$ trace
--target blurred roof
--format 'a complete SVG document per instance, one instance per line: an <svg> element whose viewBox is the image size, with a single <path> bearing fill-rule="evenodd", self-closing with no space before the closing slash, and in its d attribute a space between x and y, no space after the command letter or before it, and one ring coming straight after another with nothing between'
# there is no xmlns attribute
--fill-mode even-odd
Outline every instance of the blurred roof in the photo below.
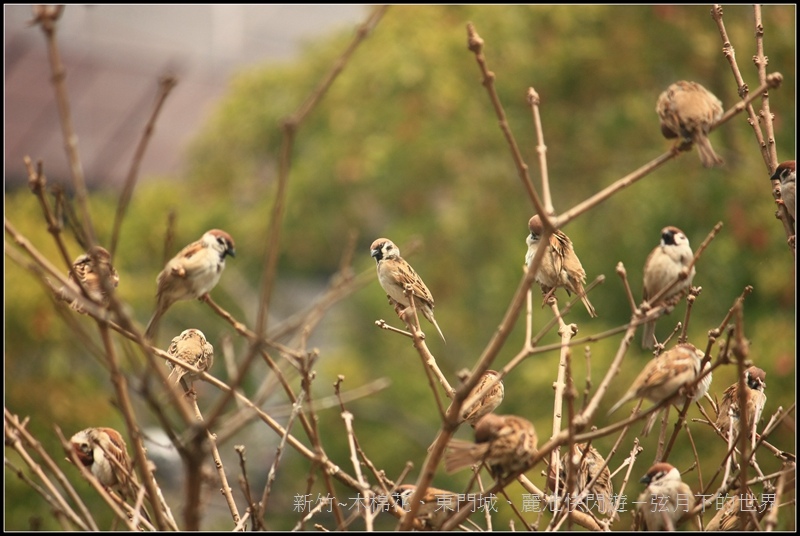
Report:
<svg viewBox="0 0 800 536"><path fill-rule="evenodd" d="M245 67L260 63L292 61L304 42L324 33L355 27L367 13L365 5L102 5L66 7L56 31L62 60L66 68L72 118L87 184L95 186L123 182L144 127L154 107L160 77L172 73L178 80L160 114L140 170L140 178L152 174L174 174L180 171L187 143L203 123L227 85L230 76ZM5 187L27 181L23 156L42 161L49 181L71 182L52 84L45 39L39 28L29 25L32 15L31 5L4 5L5 99Z"/></svg>

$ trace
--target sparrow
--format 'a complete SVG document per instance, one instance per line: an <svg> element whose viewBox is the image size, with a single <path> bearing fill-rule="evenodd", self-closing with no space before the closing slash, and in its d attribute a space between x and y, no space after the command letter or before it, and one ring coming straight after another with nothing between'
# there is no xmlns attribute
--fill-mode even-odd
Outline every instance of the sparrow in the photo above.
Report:
<svg viewBox="0 0 800 536"><path fill-rule="evenodd" d="M796 175L795 160L782 162L777 168L770 179L780 181L781 198L787 209L790 216L795 220L795 210L796 206L795 189L795 179Z"/></svg>
<svg viewBox="0 0 800 536"><path fill-rule="evenodd" d="M609 415L625 403L635 398L645 398L657 404L676 395L681 389L695 381L701 371L700 366L705 354L689 343L683 343L677 345L648 362L625 394L609 411ZM688 392L674 399L672 403L678 405L684 404L686 395L690 396L694 402L705 396L711 382L712 374L708 372L696 386L689 388ZM705 364L704 371L710 368L709 362ZM651 418L651 426L655 419Z"/></svg>
<svg viewBox="0 0 800 536"><path fill-rule="evenodd" d="M661 462L652 466L640 481L648 485L638 499L635 527L639 530L650 531L672 531L680 519L695 506L695 497L690 487L682 482L680 472L669 463Z"/></svg>
<svg viewBox="0 0 800 536"><path fill-rule="evenodd" d="M705 532L732 531L751 531L755 530L755 526L753 522L753 516L760 520L770 509L767 504L759 504L755 497L751 492L731 495L717 511L713 518L705 527ZM742 529L742 517L740 513L743 503L747 512L751 512L752 516L750 515L745 516L746 522L746 526Z"/></svg>
<svg viewBox="0 0 800 536"><path fill-rule="evenodd" d="M453 492L432 487L428 487L420 500L421 505L417 511L417 519L420 523L420 528L424 530L440 530L442 525L458 508L458 495ZM417 486L410 484L405 484L398 487L392 496L399 508L406 512L410 511L411 505L409 501Z"/></svg>
<svg viewBox="0 0 800 536"><path fill-rule="evenodd" d="M88 252L77 257L72 264L72 270L68 273L69 281L78 287L79 280L91 300L104 306L108 305L109 297L104 288L101 279L103 273L107 274L107 282L109 287L116 288L119 283L119 275L111 263L111 257L109 252L101 246L93 246ZM84 314L84 309L80 305L81 297L76 297L71 303L71 308ZM94 263L93 256L97 259L101 270ZM61 296L66 296L64 288L62 290ZM79 295L81 291L76 288L74 289Z"/></svg>
<svg viewBox="0 0 800 536"><path fill-rule="evenodd" d="M722 159L715 153L708 138L710 127L719 120L724 112L721 101L704 87L696 82L682 80L671 85L657 98L656 111L659 117L662 134L669 139L679 137L684 141L693 143L697 147L702 165L708 168L725 163Z"/></svg>
<svg viewBox="0 0 800 536"><path fill-rule="evenodd" d="M71 437L70 442L78 460L87 467L102 485L118 493L124 499L135 497L135 478L133 474L131 460L128 454L126 445L120 433L113 429L105 427L86 428Z"/></svg>
<svg viewBox="0 0 800 536"><path fill-rule="evenodd" d="M413 269L408 262L401 257L399 249L390 239L380 238L373 242L370 248L371 256L375 258L377 266L377 273L380 284L391 300L404 308L400 315L404 317L410 304L410 299L404 294L405 286L410 285L415 305L419 308L426 319L435 326L442 339L446 342L445 338L434 317L434 298L420 276Z"/></svg>
<svg viewBox="0 0 800 536"><path fill-rule="evenodd" d="M481 377L477 384L469 393L464 401L459 417L459 424L467 422L474 427L478 420L485 415L494 411L504 399L504 386L502 380L499 380L499 372L492 370L487 370ZM476 398L489 384L497 380L495 384L479 398ZM427 451L431 450L436 441L435 439Z"/></svg>
<svg viewBox="0 0 800 536"><path fill-rule="evenodd" d="M494 370L487 370L472 390L465 400L460 416L460 422L467 422L474 427L480 418L494 411L504 399L504 384L499 378L499 373ZM475 398L479 394L491 383L496 381L496 383L478 399Z"/></svg>
<svg viewBox="0 0 800 536"><path fill-rule="evenodd" d="M490 412L475 424L475 443L456 439L451 440L448 445L449 449L445 457L445 469L449 473L477 464L485 463L490 473L495 479L500 480L527 470L531 465L537 450L538 440L535 429L532 423L521 417L510 415L500 416Z"/></svg>
<svg viewBox="0 0 800 536"><path fill-rule="evenodd" d="M555 230L549 240L549 248L543 256L535 278L545 294L545 302L557 287L564 287L568 295L574 293L579 296L591 317L597 317L596 313L585 292L584 288L586 274L568 236L559 230ZM530 267L537 249L544 230L539 214L530 218L528 226L530 233L525 240L528 247L525 259L526 266Z"/></svg>
<svg viewBox="0 0 800 536"><path fill-rule="evenodd" d="M666 226L661 231L661 243L651 251L646 260L644 266L643 298L651 308L663 304L671 308L689 292L696 271L693 265L690 270L686 279L679 281L679 275L681 271L692 263L693 255L688 239L681 230L673 226ZM649 349L654 347L655 319L644 324L642 343L643 348ZM676 280L679 282L660 299L658 303L650 303L650 300Z"/></svg>
<svg viewBox="0 0 800 536"><path fill-rule="evenodd" d="M213 366L214 354L213 347L199 329L186 329L179 335L173 338L168 349L168 354L194 367L203 372L207 371ZM188 378L192 382L198 378L197 374L170 361L166 363L171 370L168 379L176 384L180 383L186 392L190 390L184 378Z"/></svg>
<svg viewBox="0 0 800 536"><path fill-rule="evenodd" d="M757 425L760 420L767 398L765 392L765 371L752 365L744 372L746 388L745 396L746 404L747 424L752 445L755 440L755 434ZM717 427L727 436L731 434L731 443L735 443L741 426L740 421L741 414L740 407L739 385L738 381L728 387L724 392L719 407L716 423Z"/></svg>
<svg viewBox="0 0 800 536"><path fill-rule="evenodd" d="M198 240L186 246L168 262L157 278L157 304L156 309L146 329L146 336L152 341L155 337L160 319L167 310L177 301L201 298L207 294L216 286L225 267L225 255L235 256L235 245L233 239L227 232L218 229L214 229L207 232Z"/></svg>
<svg viewBox="0 0 800 536"><path fill-rule="evenodd" d="M703 368L703 378L695 385L691 401L696 403L707 394L712 380L712 372L705 373L711 368L711 362L706 362ZM651 414L642 431L642 435L646 437L652 429L658 418L666 412L669 408L665 408ZM686 402L686 397L681 395L676 397L672 402L679 411ZM698 351L701 361L705 355L704 352Z"/></svg>
<svg viewBox="0 0 800 536"><path fill-rule="evenodd" d="M573 497L575 497L585 490L593 478L599 473L596 481L588 494L578 506L584 511L595 509L604 516L613 513L613 485L611 479L611 473L599 451L592 446L585 443L577 443L572 458L573 466L578 466L576 484ZM566 455L561 458L558 485L559 493L564 494L567 481ZM554 468L551 466L548 473L548 485L551 491L556 492L556 477Z"/></svg>

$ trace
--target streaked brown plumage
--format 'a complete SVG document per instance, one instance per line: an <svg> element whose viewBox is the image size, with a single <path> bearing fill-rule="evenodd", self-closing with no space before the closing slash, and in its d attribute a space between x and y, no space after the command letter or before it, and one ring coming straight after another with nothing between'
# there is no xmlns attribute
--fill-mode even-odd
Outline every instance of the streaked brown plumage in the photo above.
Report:
<svg viewBox="0 0 800 536"><path fill-rule="evenodd" d="M623 404L631 400L639 398L646 398L651 401L657 403L676 394L680 388L692 382L698 375L703 357L703 353L691 344L684 343L677 345L648 362L623 397L609 410L609 414L614 412ZM705 382L710 383L711 374L706 375L692 398L697 399L703 396L702 387Z"/></svg>
<svg viewBox="0 0 800 536"><path fill-rule="evenodd" d="M491 413L481 418L475 425L475 443L456 439L450 441L445 459L445 468L447 472L453 472L480 463L485 463L491 475L499 480L528 469L531 465L537 449L538 439L533 424L521 417L510 415L501 416Z"/></svg>
<svg viewBox="0 0 800 536"><path fill-rule="evenodd" d="M204 372L210 370L213 364L214 356L213 346L206 340L205 336L199 329L186 329L179 335L173 338L168 349L168 354ZM186 392L192 387L186 384L185 377L192 383L199 375L178 365L174 365L170 360L166 362L171 371L168 378L176 384L180 382Z"/></svg>
<svg viewBox="0 0 800 536"><path fill-rule="evenodd" d="M111 264L111 257L109 252L101 246L94 246L90 251L77 257L73 262L72 270L69 274L69 281L74 284L73 290L80 295L76 276L92 300L104 306L108 305L109 297L102 284L101 277L102 272L107 273L109 287L116 288L119 283L119 276L116 270ZM78 297L71 301L71 307L78 312L85 312L80 304L81 298ZM98 268L93 262L94 255L102 268Z"/></svg>
<svg viewBox="0 0 800 536"><path fill-rule="evenodd" d="M410 285L415 305L427 320L435 326L442 339L446 340L434 317L434 300L431 293L421 278L407 262L400 255L399 249L390 239L380 238L374 241L370 247L371 256L375 258L377 266L377 271L379 282L392 301L407 309L400 314L405 315L410 305L410 299L404 295L405 285Z"/></svg>
<svg viewBox="0 0 800 536"><path fill-rule="evenodd" d="M717 511L714 516L705 527L705 532L734 531L751 531L755 529L755 524L753 517L759 520L769 511L768 504L759 504L756 498L752 493L732 494ZM740 514L743 505L748 515L745 516L746 522L744 527L742 527L742 518Z"/></svg>
<svg viewBox="0 0 800 536"><path fill-rule="evenodd" d="M580 298L591 317L597 317L596 311L589 300L584 289L586 274L568 236L557 229L550 237L547 251L543 256L535 278L540 285L547 299L558 287L564 288L568 295L577 294ZM526 243L528 247L525 260L526 266L530 266L538 248L544 229L539 214L530 218L528 226L530 232L526 239Z"/></svg>
<svg viewBox="0 0 800 536"><path fill-rule="evenodd" d="M608 414L612 413L625 403L631 400L639 398L645 398L657 404L668 398L674 397L681 388L688 387L698 377L704 353L689 343L683 343L675 346L648 362L623 397L609 410ZM708 390L712 380L712 374L708 373L688 394L694 402L703 397ZM652 427L659 412L654 412L650 417L642 434L647 435ZM671 403L680 406L685 403L685 395L673 399ZM707 362L705 370L711 367Z"/></svg>
<svg viewBox="0 0 800 536"><path fill-rule="evenodd" d="M694 507L696 500L690 487L682 481L680 473L675 467L668 463L657 463L651 467L640 481L648 485L639 497L637 503L637 511L635 517L634 530L655 531L673 531L684 515Z"/></svg>
<svg viewBox="0 0 800 536"><path fill-rule="evenodd" d="M227 232L217 229L213 229L203 234L201 238L185 247L169 261L157 277L157 302L156 309L146 329L146 335L152 342L156 336L160 318L177 301L200 298L208 293L216 286L225 267L225 259L226 255L235 256L235 245L233 239Z"/></svg>
<svg viewBox="0 0 800 536"><path fill-rule="evenodd" d="M669 139L679 137L685 141L690 141L696 146L703 166L710 167L724 164L723 160L715 153L708 138L708 134L712 125L722 117L723 110L721 101L704 87L696 82L681 80L669 86L665 91L661 93L657 101L656 110L660 120L662 134Z"/></svg>
<svg viewBox="0 0 800 536"><path fill-rule="evenodd" d="M796 173L795 160L783 162L779 164L770 179L779 181L780 185L781 199L785 205L789 214L793 220L795 220L796 208L796 191L795 187L796 179Z"/></svg>
<svg viewBox="0 0 800 536"><path fill-rule="evenodd" d="M576 486L573 497L576 497L585 490L592 479L599 474L595 483L590 490L588 495L578 506L583 511L595 511L604 515L612 514L613 490L610 471L607 465L600 470L605 461L597 449L592 446L587 449L587 443L579 443L574 445L575 449L572 459L572 464L579 464L577 472ZM563 496L567 482L567 458L569 454L565 453L561 458L558 487L559 493ZM555 491L556 487L555 469L551 466L548 472L548 486L551 491Z"/></svg>
<svg viewBox="0 0 800 536"><path fill-rule="evenodd" d="M120 434L116 430L106 427L86 428L73 435L70 442L79 461L88 468L102 485L115 491L124 499L135 496L135 478L132 472L132 466L125 442Z"/></svg>
<svg viewBox="0 0 800 536"><path fill-rule="evenodd" d="M744 371L746 390L745 394L747 413L747 421L752 445L755 440L755 432L767 399L765 392L765 371L752 365ZM719 406L716 425L726 436L732 431L731 443L735 443L741 426L740 421L741 413L740 409L739 382L737 381L728 387L724 392Z"/></svg>
<svg viewBox="0 0 800 536"><path fill-rule="evenodd" d="M650 303L651 299L678 279L682 270L690 265L693 259L693 253L687 237L681 230L673 226L668 226L662 229L660 244L653 249L646 259L644 266L643 289L643 298L651 308L663 304L667 307L667 311L671 311L675 304L686 295L691 287L696 271L693 265L686 279L681 280L656 303ZM655 340L655 327L656 321L652 320L644 324L642 340L642 346L646 349L653 348Z"/></svg>
<svg viewBox="0 0 800 536"><path fill-rule="evenodd" d="M499 372L492 370L487 370L465 399L459 418L459 424L466 421L474 427L478 420L485 415L495 410L503 400L504 396L504 386L502 380L499 379ZM494 385L479 398L475 397L480 393L495 380ZM430 451L438 438L438 434L437 437L428 449Z"/></svg>
<svg viewBox="0 0 800 536"><path fill-rule="evenodd" d="M420 500L421 504L417 512L416 519L419 523L422 530L439 530L448 517L458 510L458 495L453 492L432 487L428 487ZM411 508L410 499L416 489L416 485L406 484L398 487L392 495L397 504L403 511L408 512Z"/></svg>

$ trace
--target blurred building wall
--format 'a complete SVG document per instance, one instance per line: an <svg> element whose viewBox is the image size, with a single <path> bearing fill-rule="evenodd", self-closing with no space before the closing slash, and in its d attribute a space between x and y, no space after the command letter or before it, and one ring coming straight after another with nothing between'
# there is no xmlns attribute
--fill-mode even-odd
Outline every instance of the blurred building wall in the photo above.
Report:
<svg viewBox="0 0 800 536"><path fill-rule="evenodd" d="M66 72L71 111L87 184L95 187L122 183L156 98L159 78L167 73L177 77L178 83L164 106L140 170L141 177L179 173L184 155L184 149L224 91L232 73L257 63L293 61L304 43L324 33L355 27L367 13L367 7L358 5L106 5L66 7L56 34ZM26 183L23 156L42 161L49 181L71 182L53 89L44 35L38 27L29 25L33 13L30 5L5 5L4 10L4 117L5 188Z"/></svg>

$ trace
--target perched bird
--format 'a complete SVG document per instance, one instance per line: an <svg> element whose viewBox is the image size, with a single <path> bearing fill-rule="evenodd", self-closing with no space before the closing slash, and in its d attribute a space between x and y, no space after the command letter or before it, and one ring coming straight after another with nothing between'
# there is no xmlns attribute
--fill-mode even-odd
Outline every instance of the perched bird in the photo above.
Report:
<svg viewBox="0 0 800 536"><path fill-rule="evenodd" d="M445 457L445 470L450 473L476 464L485 463L491 475L499 480L526 470L530 467L537 450L538 440L533 424L521 417L510 415L500 416L490 412L475 424L475 443L456 439L451 440L448 445L449 449Z"/></svg>
<svg viewBox="0 0 800 536"><path fill-rule="evenodd" d="M690 487L682 481L680 473L675 467L668 463L662 462L652 466L640 481L648 485L638 499L635 523L635 529L649 531L672 531L683 516L695 506L695 497Z"/></svg>
<svg viewBox="0 0 800 536"><path fill-rule="evenodd" d="M752 445L754 444L756 428L762 414L767 398L765 392L765 371L752 365L744 372L746 388L745 394L746 402L746 420ZM727 436L731 434L730 443L735 443L741 426L740 421L741 413L740 408L739 381L731 385L724 391L722 400L720 403L716 423L717 427Z"/></svg>
<svg viewBox="0 0 800 536"><path fill-rule="evenodd" d="M213 346L207 341L205 336L199 329L186 329L179 335L173 338L168 349L168 354L189 365L193 366L203 372L208 371L213 366L214 354ZM171 371L169 377L176 385L180 382L186 392L190 390L184 378L188 378L192 382L198 378L197 374L178 365L174 365L171 361L166 361Z"/></svg>
<svg viewBox="0 0 800 536"><path fill-rule="evenodd" d="M207 232L198 240L185 247L168 262L157 278L157 304L156 309L146 329L146 335L151 341L155 338L160 318L175 302L203 297L216 286L225 267L225 255L235 256L235 245L232 237L225 231L214 229Z"/></svg>
<svg viewBox="0 0 800 536"><path fill-rule="evenodd" d="M485 415L494 411L504 399L504 386L502 380L499 379L499 372L492 370L487 370L481 377L477 384L470 392L464 401L459 418L459 423L467 422L474 427L478 420ZM494 385L479 398L475 398L491 383L496 381ZM435 439L427 451L431 450L436 441Z"/></svg>
<svg viewBox="0 0 800 536"><path fill-rule="evenodd" d="M663 304L671 309L681 299L687 294L691 287L696 271L693 265L685 279L679 281L679 276L684 268L689 267L693 259L693 253L688 239L681 230L673 226L662 228L660 244L653 249L646 259L644 267L643 298L651 308ZM644 324L642 343L644 349L654 348L656 319ZM679 282L660 299L658 303L650 303L650 300L676 280Z"/></svg>
<svg viewBox="0 0 800 536"><path fill-rule="evenodd" d="M612 413L625 403L636 398L645 398L657 404L678 394L681 388L687 387L695 381L700 373L700 366L704 357L704 353L691 344L684 343L677 345L648 362L623 397L609 410L608 414ZM694 402L705 396L711 383L712 373L707 373L697 385L687 390L688 392L674 399L672 403L680 406L685 403L685 396L689 395ZM645 435L649 432L658 412L654 412L645 428ZM707 363L704 371L711 367Z"/></svg>
<svg viewBox="0 0 800 536"><path fill-rule="evenodd" d="M613 484L611 480L611 474L601 454L592 446L585 443L576 443L571 460L573 467L578 466L576 474L577 478L573 496L576 497L585 490L593 478L599 474L596 481L585 498L577 505L582 511L595 510L604 516L613 513ZM558 476L558 492L563 495L567 484L567 459L569 453L561 458L560 469ZM556 473L552 465L548 472L548 487L555 492L556 488ZM569 505L575 505L571 501Z"/></svg>
<svg viewBox="0 0 800 536"><path fill-rule="evenodd" d="M434 317L434 300L431 293L424 283L422 279L407 262L400 255L399 249L392 241L385 238L379 238L373 242L370 248L371 256L375 258L377 265L377 273L380 284L391 300L405 308L400 314L405 315L410 305L410 300L404 293L406 285L410 285L414 300L415 306L419 308L425 318L435 326L443 340L446 340Z"/></svg>
<svg viewBox="0 0 800 536"><path fill-rule="evenodd" d="M102 485L117 492L124 499L135 497L135 478L133 474L131 460L128 454L126 445L120 433L113 429L105 427L84 429L71 437L70 442L77 457L83 466L87 467Z"/></svg>
<svg viewBox="0 0 800 536"><path fill-rule="evenodd" d="M705 532L732 531L751 531L755 530L754 516L759 521L770 509L767 504L759 504L755 496L751 492L739 493L731 495L717 511L713 518L705 527ZM746 523L742 528L742 517L740 513L744 505L744 510L750 514L745 516Z"/></svg>
<svg viewBox="0 0 800 536"><path fill-rule="evenodd" d="M111 263L111 257L109 252L101 246L93 246L88 252L77 257L74 261L69 276L69 281L78 287L78 280L92 300L104 306L108 305L109 297L102 283L102 274L106 273L108 278L107 282L109 287L116 288L119 283L119 275ZM81 298L76 296L71 303L71 308L82 313L86 311L80 306ZM97 259L100 267L94 263L93 257ZM80 294L79 288L73 288L76 293ZM64 288L61 296L66 296Z"/></svg>
<svg viewBox="0 0 800 536"><path fill-rule="evenodd" d="M421 505L417 511L416 518L419 522L421 530L440 530L442 525L458 508L458 495L453 492L432 487L428 487L420 500ZM416 489L416 485L406 484L398 487L392 496L399 507L406 512L410 511L411 506L410 499Z"/></svg>
<svg viewBox="0 0 800 536"><path fill-rule="evenodd" d="M770 179L780 181L781 198L787 209L790 216L795 220L796 199L795 194L795 181L796 175L795 160L782 162L777 168Z"/></svg>
<svg viewBox="0 0 800 536"><path fill-rule="evenodd" d="M460 416L461 423L465 421L474 427L478 420L487 414L493 412L503 400L504 396L504 385L498 372L494 370L487 370L482 376L465 400ZM496 381L497 382L478 399L475 398L480 393L491 383Z"/></svg>
<svg viewBox="0 0 800 536"><path fill-rule="evenodd" d="M549 246L547 251L543 256L535 278L545 294L546 301L557 287L563 287L569 296L574 293L579 296L591 317L596 317L597 315L584 290L586 274L568 236L559 230L555 230L549 239ZM530 218L528 226L530 233L525 240L528 247L525 259L526 266L530 267L539 245L544 230L539 214Z"/></svg>
<svg viewBox="0 0 800 536"><path fill-rule="evenodd" d="M679 81L669 86L659 97L656 106L656 112L659 116L662 134L669 139L679 137L688 142L692 142L697 147L702 165L708 168L725 163L715 152L707 136L712 125L720 119L723 113L723 108L720 100L700 84L690 81Z"/></svg>

